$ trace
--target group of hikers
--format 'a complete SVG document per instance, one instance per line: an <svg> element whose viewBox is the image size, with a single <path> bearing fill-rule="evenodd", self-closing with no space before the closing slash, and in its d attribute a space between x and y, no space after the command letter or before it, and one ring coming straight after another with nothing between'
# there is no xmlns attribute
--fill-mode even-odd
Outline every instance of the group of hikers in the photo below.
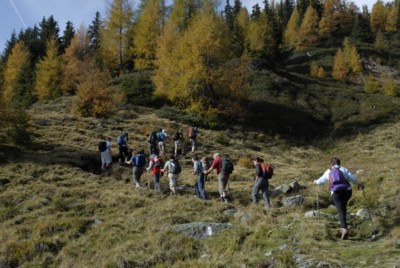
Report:
<svg viewBox="0 0 400 268"><path fill-rule="evenodd" d="M184 135L182 129L173 134L170 139L174 142L174 153L169 154L165 163L162 157L166 155L166 142L169 137L164 128L158 131L154 131L150 133L147 140L148 144L149 156L148 166L146 168L146 156L143 149L129 153L128 142L128 133L120 134L117 138L117 143L119 147L119 161L132 165L132 182L135 187L141 187L141 177L144 171L149 172L153 175L154 183L154 189L161 192L161 188L160 179L164 174L168 174L169 186L171 195L177 195L177 184L182 168L178 160L179 149L184 156ZM212 163L210 164L207 157L200 157L194 154L196 147L196 140L198 135L198 131L197 127L190 127L188 134L190 141L192 154L193 170L192 174L196 176L196 181L194 185L194 190L198 198L208 200L205 188L205 184L208 175L215 169L218 180L218 190L221 202L228 202L229 199L227 189L229 178L234 170L234 165L228 155L221 156L218 152L214 154ZM331 199L337 210L340 226L340 235L341 239L348 239L348 231L346 218L347 212L347 204L352 195L352 188L349 182L356 184L364 190L364 184L360 182L345 168L340 165L340 160L336 157L332 157L330 166L319 179L312 181L317 185L329 182L329 187L331 194ZM253 162L255 169L255 182L251 194L253 203L258 204L259 199L258 195L261 190L266 209L271 207L268 191L269 187L269 180L273 175L273 168L261 158L257 156ZM97 145L101 154L102 165L101 167L103 171L112 166L111 138L107 137Z"/></svg>

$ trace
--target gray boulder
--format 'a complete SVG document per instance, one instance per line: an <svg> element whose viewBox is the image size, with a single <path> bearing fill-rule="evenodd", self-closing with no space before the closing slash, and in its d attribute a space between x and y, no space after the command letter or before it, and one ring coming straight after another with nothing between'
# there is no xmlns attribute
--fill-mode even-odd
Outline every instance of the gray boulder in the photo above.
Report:
<svg viewBox="0 0 400 268"><path fill-rule="evenodd" d="M271 193L271 197L275 197L280 195L290 193L292 191L292 187L291 187L287 184L283 184L275 188L273 192Z"/></svg>
<svg viewBox="0 0 400 268"><path fill-rule="evenodd" d="M318 218L318 210L314 210L310 211L307 211L304 216L305 218L309 218L316 217ZM328 214L320 211L319 214L320 218L334 219L334 215Z"/></svg>
<svg viewBox="0 0 400 268"><path fill-rule="evenodd" d="M217 223L207 222L192 222L194 223L179 224L172 227L173 231L187 236L192 238L196 240L203 240L213 235L218 234L224 230L227 229L233 228L234 227L230 224Z"/></svg>
<svg viewBox="0 0 400 268"><path fill-rule="evenodd" d="M300 195L296 195L298 196L288 197L283 199L282 202L284 206L300 206L302 205L304 201L304 197Z"/></svg>
<svg viewBox="0 0 400 268"><path fill-rule="evenodd" d="M361 218L361 219L365 220L369 219L369 215L367 210L365 209L360 209L356 212L356 216Z"/></svg>
<svg viewBox="0 0 400 268"><path fill-rule="evenodd" d="M296 181L292 182L288 185L292 188L292 189L291 193L295 193L299 192L301 188L300 184Z"/></svg>

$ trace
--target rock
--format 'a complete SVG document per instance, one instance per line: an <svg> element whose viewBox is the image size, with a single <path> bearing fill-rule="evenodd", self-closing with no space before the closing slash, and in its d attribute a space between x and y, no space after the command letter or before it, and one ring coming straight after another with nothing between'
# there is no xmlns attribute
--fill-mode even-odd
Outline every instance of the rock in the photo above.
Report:
<svg viewBox="0 0 400 268"><path fill-rule="evenodd" d="M172 227L173 231L187 236L192 238L196 240L203 240L209 237L209 236L217 234L226 229L229 229L234 227L230 224L219 223L205 222L195 222L191 223L188 223L175 225Z"/></svg>
<svg viewBox="0 0 400 268"><path fill-rule="evenodd" d="M280 248L278 249L283 250L287 248L287 245L285 244L283 244L278 247Z"/></svg>
<svg viewBox="0 0 400 268"><path fill-rule="evenodd" d="M267 257L270 256L273 256L271 255L275 252L272 250L268 250L267 253L266 251L264 255Z"/></svg>
<svg viewBox="0 0 400 268"><path fill-rule="evenodd" d="M312 210L314 211L309 211L305 213L304 217L307 218L318 217L318 210ZM334 216L330 214L324 213L320 211L319 214L320 212L320 218L325 217L323 218L332 219L334 218Z"/></svg>
<svg viewBox="0 0 400 268"><path fill-rule="evenodd" d="M319 268L333 268L333 266L329 263L324 261L320 261L317 265L316 267Z"/></svg>
<svg viewBox="0 0 400 268"><path fill-rule="evenodd" d="M243 215L240 221L242 223L243 223L250 219L253 215L253 213L245 213L247 214Z"/></svg>
<svg viewBox="0 0 400 268"><path fill-rule="evenodd" d="M200 258L200 259L205 260L211 259L209 258L211 257L207 254L203 254Z"/></svg>
<svg viewBox="0 0 400 268"><path fill-rule="evenodd" d="M275 190L271 193L271 197L275 197L280 195L282 194L286 194L291 192L292 191L292 187L291 187L287 184L283 184L275 188Z"/></svg>
<svg viewBox="0 0 400 268"><path fill-rule="evenodd" d="M296 181L293 182L288 185L292 188L292 192L291 190L292 193L296 193L300 191L301 187L299 183Z"/></svg>
<svg viewBox="0 0 400 268"><path fill-rule="evenodd" d="M90 223L94 226L98 226L102 224L103 222L102 221L98 219L95 219Z"/></svg>
<svg viewBox="0 0 400 268"><path fill-rule="evenodd" d="M230 215L228 216L234 215L238 212L237 211L236 209L226 209L228 210L224 210L223 213L226 215Z"/></svg>
<svg viewBox="0 0 400 268"><path fill-rule="evenodd" d="M369 215L367 210L365 209L360 209L356 212L356 216L361 218L361 219L365 220L369 219Z"/></svg>
<svg viewBox="0 0 400 268"><path fill-rule="evenodd" d="M285 197L282 201L284 206L300 206L302 205L304 201L304 197L300 195L295 196L286 198Z"/></svg>
<svg viewBox="0 0 400 268"><path fill-rule="evenodd" d="M244 214L240 211L237 211L234 215L235 218L238 218L242 216Z"/></svg>
<svg viewBox="0 0 400 268"><path fill-rule="evenodd" d="M295 254L293 257L294 262L296 263L296 267L306 268L315 267L318 262L314 259L312 258L308 258L308 255L302 254Z"/></svg>

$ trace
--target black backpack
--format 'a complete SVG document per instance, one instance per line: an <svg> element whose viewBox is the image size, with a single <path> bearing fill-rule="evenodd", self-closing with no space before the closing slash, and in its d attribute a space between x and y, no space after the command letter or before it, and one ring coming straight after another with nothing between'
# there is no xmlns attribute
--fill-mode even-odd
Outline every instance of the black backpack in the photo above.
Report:
<svg viewBox="0 0 400 268"><path fill-rule="evenodd" d="M181 172L181 167L178 161L176 160L171 160L170 164L170 168L169 173L176 174L180 174Z"/></svg>
<svg viewBox="0 0 400 268"><path fill-rule="evenodd" d="M151 132L149 137L148 142L151 144L155 144L157 141L157 133L155 132Z"/></svg>
<svg viewBox="0 0 400 268"><path fill-rule="evenodd" d="M100 142L99 141L98 148L100 152L104 152L107 148L107 143L104 141Z"/></svg>
<svg viewBox="0 0 400 268"><path fill-rule="evenodd" d="M231 159L226 158L223 158L222 161L222 172L226 174L230 174L232 173L234 169L234 165L233 164L230 160Z"/></svg>

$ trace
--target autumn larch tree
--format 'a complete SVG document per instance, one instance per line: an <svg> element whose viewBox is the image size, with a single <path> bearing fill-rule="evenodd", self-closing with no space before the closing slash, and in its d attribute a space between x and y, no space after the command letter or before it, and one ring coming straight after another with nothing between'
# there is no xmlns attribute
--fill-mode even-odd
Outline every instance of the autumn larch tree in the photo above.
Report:
<svg viewBox="0 0 400 268"><path fill-rule="evenodd" d="M317 44L319 40L318 29L318 21L319 23L318 15L314 8L310 5L307 9L300 27L298 35L298 41L296 45L296 49L300 51L304 50L308 48Z"/></svg>

